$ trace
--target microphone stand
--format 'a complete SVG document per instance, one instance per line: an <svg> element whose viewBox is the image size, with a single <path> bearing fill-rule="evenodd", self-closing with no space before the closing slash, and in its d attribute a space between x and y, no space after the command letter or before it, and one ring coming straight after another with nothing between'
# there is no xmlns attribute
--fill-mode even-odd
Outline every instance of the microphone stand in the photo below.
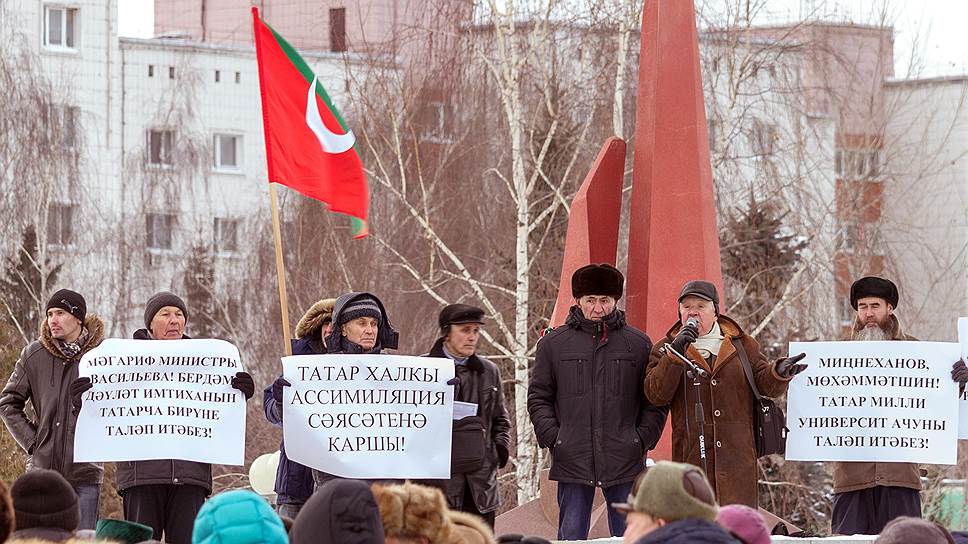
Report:
<svg viewBox="0 0 968 544"><path fill-rule="evenodd" d="M695 393L695 404L696 420L698 424L698 436L700 459L703 471L707 473L707 458L706 454L704 430L705 422L704 411L701 396L701 379L709 377L708 373L676 350L668 342L664 346L665 350L687 366L686 376L693 380L693 389Z"/></svg>

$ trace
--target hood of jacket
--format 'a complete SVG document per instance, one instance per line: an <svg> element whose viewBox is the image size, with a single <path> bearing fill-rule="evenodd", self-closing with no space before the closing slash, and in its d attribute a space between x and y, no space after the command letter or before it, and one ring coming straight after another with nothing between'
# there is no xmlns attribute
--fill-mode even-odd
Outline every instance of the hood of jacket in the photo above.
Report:
<svg viewBox="0 0 968 544"><path fill-rule="evenodd" d="M104 340L104 325L102 320L96 315L87 315L82 325L88 330L88 340L77 355L73 361L76 362L80 360L84 354L96 347ZM46 319L44 319L41 324L40 339L41 343L46 350L56 358L66 361L72 361L61 350L52 335Z"/></svg>
<svg viewBox="0 0 968 544"><path fill-rule="evenodd" d="M735 538L716 523L700 519L690 518L671 522L651 532L638 540L635 544L742 544Z"/></svg>
<svg viewBox="0 0 968 544"><path fill-rule="evenodd" d="M337 298L334 305L332 319L334 326L325 342L331 351L338 351L341 344L342 331L336 326L345 307L351 302L359 298L368 297L376 301L381 313L381 320L377 337L377 347L381 349L396 349L398 345L399 334L392 326L382 301L373 294L365 292L352 292L344 294Z"/></svg>
<svg viewBox="0 0 968 544"><path fill-rule="evenodd" d="M312 335L319 336L319 332L322 328L324 323L327 319L332 317L336 299L329 298L320 300L313 304L302 317L297 324L295 331L296 338L299 339Z"/></svg>
<svg viewBox="0 0 968 544"><path fill-rule="evenodd" d="M383 544L385 539L379 511L373 493L367 484L359 480L335 479L327 482L305 503L294 521L289 537L292 544Z"/></svg>

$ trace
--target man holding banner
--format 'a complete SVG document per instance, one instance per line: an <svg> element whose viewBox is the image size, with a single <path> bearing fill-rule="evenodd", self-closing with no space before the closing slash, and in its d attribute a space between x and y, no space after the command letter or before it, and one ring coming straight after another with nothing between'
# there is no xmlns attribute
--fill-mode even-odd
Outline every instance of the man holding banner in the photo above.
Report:
<svg viewBox="0 0 968 544"><path fill-rule="evenodd" d="M179 544L190 543L196 515L212 489L212 464L180 459L152 459L117 462L117 489L122 498L125 519L153 527L154 539ZM144 317L145 328L135 332L133 336L135 340L175 340L188 339L184 332L189 314L186 304L181 298L169 292L158 292L147 301ZM254 394L254 382L247 372L237 372L231 380L231 387L240 391L247 400ZM76 379L72 387L74 405L80 408L83 393L93 387L90 376Z"/></svg>
<svg viewBox="0 0 968 544"><path fill-rule="evenodd" d="M337 298L333 308L332 319L332 328L330 334L326 339L327 354L379 354L386 349L396 349L398 342L398 333L391 325L383 303L373 294L362 292L349 292ZM316 489L336 476L314 469L313 473Z"/></svg>
<svg viewBox="0 0 968 544"><path fill-rule="evenodd" d="M836 534L878 534L889 521L900 516L921 517L921 487L919 466L915 463L885 462L837 462L834 466L834 495L831 531ZM858 279L851 285L850 303L855 312L855 322L845 339L851 341L916 341L917 339L904 333L894 312L899 300L898 289L893 282L879 277L869 276ZM968 379L968 372L963 361L958 360L952 370L952 378L963 385Z"/></svg>

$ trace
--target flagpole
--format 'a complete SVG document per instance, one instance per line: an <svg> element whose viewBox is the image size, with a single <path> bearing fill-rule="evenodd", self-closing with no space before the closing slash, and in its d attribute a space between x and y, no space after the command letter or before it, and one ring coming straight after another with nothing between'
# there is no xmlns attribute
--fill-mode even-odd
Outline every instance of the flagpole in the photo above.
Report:
<svg viewBox="0 0 968 544"><path fill-rule="evenodd" d="M271 214L274 235L277 279L279 294L284 346L286 356L292 356L292 351L290 337L290 329L288 304L285 275L285 270L281 238L281 230L278 209L278 201L276 191L276 184L269 182Z"/></svg>

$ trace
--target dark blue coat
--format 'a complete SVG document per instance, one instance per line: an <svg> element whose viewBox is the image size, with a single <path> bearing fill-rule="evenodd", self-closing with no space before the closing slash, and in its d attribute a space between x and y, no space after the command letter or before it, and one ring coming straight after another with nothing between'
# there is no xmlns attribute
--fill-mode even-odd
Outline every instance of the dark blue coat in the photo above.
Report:
<svg viewBox="0 0 968 544"><path fill-rule="evenodd" d="M277 494L277 504L302 504L313 494L314 484L312 469L288 459L285 450L284 441L280 443L280 458L275 481L274 489ZM292 355L308 355L325 353L325 349L317 338L308 336L292 341ZM282 404L276 403L272 395L272 384L264 389L264 409L267 420L274 425L282 427Z"/></svg>

